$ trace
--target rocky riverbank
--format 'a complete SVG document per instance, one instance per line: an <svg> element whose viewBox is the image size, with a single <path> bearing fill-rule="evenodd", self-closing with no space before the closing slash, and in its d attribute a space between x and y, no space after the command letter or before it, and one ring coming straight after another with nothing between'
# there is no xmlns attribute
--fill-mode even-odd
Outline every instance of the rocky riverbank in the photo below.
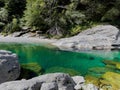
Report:
<svg viewBox="0 0 120 90"><path fill-rule="evenodd" d="M32 34L30 33L28 33L19 37L16 37L16 35L20 34L20 32L14 33L10 35L3 37L5 36L0 35L0 42L7 42L24 43L48 43L52 45L56 46L60 49L62 50L73 51L90 50L107 50L116 49L120 49L120 38L119 40L120 33L119 29L117 27L110 25L98 25L98 26L90 28L86 30L85 30L77 35L72 37L59 39L50 39L46 38L43 36L32 36Z"/></svg>
<svg viewBox="0 0 120 90"><path fill-rule="evenodd" d="M0 53L0 72L1 70L0 79L0 86L0 90L82 90L118 90L120 89L119 82L120 81L119 78L120 78L119 71L120 70L118 62L116 62L104 61L106 65L106 67L110 70L106 72L102 75L102 76L96 79L95 77L87 76L85 78L81 76L78 76L72 77L67 74L63 73L55 73L43 75L27 80L23 79L21 80L13 81L15 80L19 77L20 73L20 64L19 66L17 55L12 53L8 51L1 50ZM59 40L47 39L41 39L37 37L19 37L5 36L7 37L0 36L0 42L7 42L26 43L40 43L42 42L49 43L58 47L62 50L76 51L85 50L102 50L119 49L120 46L119 45L120 41L119 36L119 29L113 26L109 25L100 25L84 31L77 35L73 37L60 39ZM112 71L113 69L117 71L118 73ZM104 72L100 69L101 71L99 72ZM95 69L93 70L96 70L96 66ZM11 81L9 82L6 81ZM87 80L87 84L86 82Z"/></svg>
<svg viewBox="0 0 120 90"><path fill-rule="evenodd" d="M85 84L85 81L83 77L81 76L70 77L68 74L60 73L51 73L53 74L48 74L39 76L28 80L23 79L23 80L18 81L14 81L3 83L0 85L0 90L82 90L80 89L85 90L98 90L98 88L92 84Z"/></svg>
<svg viewBox="0 0 120 90"><path fill-rule="evenodd" d="M110 25L98 25L98 26L88 29L82 32L75 36L68 38L64 38L57 41L52 44L56 46L57 46L62 50L78 51L83 50L106 50L115 49L119 49L119 44L120 38L119 40L120 33L119 29L114 26Z"/></svg>

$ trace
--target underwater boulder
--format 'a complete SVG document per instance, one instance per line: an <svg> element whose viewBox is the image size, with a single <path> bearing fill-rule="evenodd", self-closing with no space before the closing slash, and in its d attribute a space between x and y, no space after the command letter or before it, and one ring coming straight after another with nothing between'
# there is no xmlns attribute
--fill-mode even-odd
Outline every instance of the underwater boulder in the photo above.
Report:
<svg viewBox="0 0 120 90"><path fill-rule="evenodd" d="M80 72L79 72L75 70L70 68L58 67L53 67L48 69L47 69L45 73L51 73L60 72L67 73L71 76L80 75Z"/></svg>
<svg viewBox="0 0 120 90"><path fill-rule="evenodd" d="M119 90L120 88L120 74L112 72L107 72L102 76L103 80L100 82L105 85L106 85L107 88L109 85L109 89L107 90L111 89L109 90ZM107 84L104 84L105 81L107 81Z"/></svg>
<svg viewBox="0 0 120 90"><path fill-rule="evenodd" d="M43 71L41 66L37 63L25 63L27 64L22 64L21 67L21 73L19 79L23 79L24 78L25 79L29 79L36 76L41 75Z"/></svg>

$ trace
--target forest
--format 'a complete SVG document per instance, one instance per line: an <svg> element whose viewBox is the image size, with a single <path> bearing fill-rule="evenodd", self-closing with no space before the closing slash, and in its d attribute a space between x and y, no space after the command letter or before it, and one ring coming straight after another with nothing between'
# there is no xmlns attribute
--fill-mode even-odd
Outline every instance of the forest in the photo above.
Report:
<svg viewBox="0 0 120 90"><path fill-rule="evenodd" d="M120 19L120 0L0 0L0 32L9 34L17 31L21 31L25 29L23 28L27 28L30 32L40 31L43 33L41 34L46 34L52 36L65 37L75 35L82 31L82 30L86 29L95 25L101 24L112 24L118 27L119 27L120 23L119 21Z"/></svg>

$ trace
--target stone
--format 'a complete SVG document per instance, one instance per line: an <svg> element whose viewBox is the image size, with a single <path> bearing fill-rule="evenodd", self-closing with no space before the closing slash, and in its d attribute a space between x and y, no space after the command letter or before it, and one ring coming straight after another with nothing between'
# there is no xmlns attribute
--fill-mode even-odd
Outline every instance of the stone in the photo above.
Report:
<svg viewBox="0 0 120 90"><path fill-rule="evenodd" d="M81 90L82 89L82 85L78 84L73 88L76 90Z"/></svg>
<svg viewBox="0 0 120 90"><path fill-rule="evenodd" d="M7 82L5 81L10 81L14 80L18 78L20 74L20 66L18 62L18 58L17 55L9 51L1 50L0 51L0 83Z"/></svg>
<svg viewBox="0 0 120 90"><path fill-rule="evenodd" d="M43 83L57 82L58 86L64 86L65 85L66 86L68 84L73 84L74 85L75 84L73 80L68 74L62 73L50 73L52 74L48 74L42 75L38 77L36 77L36 79L40 79L38 80L45 82Z"/></svg>
<svg viewBox="0 0 120 90"><path fill-rule="evenodd" d="M110 25L98 25L98 26L85 30L77 35L69 38L65 38L58 40L52 43L56 46L60 48L59 49L63 50L72 51L88 50L109 50L115 47L111 46L118 40L119 40L119 29L114 26Z"/></svg>
<svg viewBox="0 0 120 90"><path fill-rule="evenodd" d="M43 75L27 80L23 80L25 79L21 80L8 82L0 84L0 90L42 90L40 89L45 90L52 90L54 87L54 90L56 89L59 90L74 90L74 86L75 84L71 77L67 74L63 73L52 73L50 74ZM51 89L48 89L49 86Z"/></svg>
<svg viewBox="0 0 120 90"><path fill-rule="evenodd" d="M0 90L39 90L41 86L42 82L37 82L36 80L32 79L30 80L24 80L18 81L14 81L3 83L0 85Z"/></svg>
<svg viewBox="0 0 120 90"><path fill-rule="evenodd" d="M96 85L90 84L86 84L82 86L82 90L99 90L98 87L94 86Z"/></svg>
<svg viewBox="0 0 120 90"><path fill-rule="evenodd" d="M107 37L111 38L111 39L115 40L118 33L119 33L119 29L114 26L110 25L98 25L98 26L90 28L90 29L85 30L78 35L100 35L104 37L104 36Z"/></svg>
<svg viewBox="0 0 120 90"><path fill-rule="evenodd" d="M75 76L71 78L74 80L74 81L76 85L75 85L74 89L77 90L81 90L82 89L82 85L86 82L85 81L84 77L80 76Z"/></svg>
<svg viewBox="0 0 120 90"><path fill-rule="evenodd" d="M50 83L43 83L40 90L58 90L58 88L57 84L54 82Z"/></svg>
<svg viewBox="0 0 120 90"><path fill-rule="evenodd" d="M59 87L59 89L57 90L74 90L74 89L73 85L69 85L67 86Z"/></svg>
<svg viewBox="0 0 120 90"><path fill-rule="evenodd" d="M83 84L85 81L84 77L80 76L76 76L72 77L72 78L76 84Z"/></svg>

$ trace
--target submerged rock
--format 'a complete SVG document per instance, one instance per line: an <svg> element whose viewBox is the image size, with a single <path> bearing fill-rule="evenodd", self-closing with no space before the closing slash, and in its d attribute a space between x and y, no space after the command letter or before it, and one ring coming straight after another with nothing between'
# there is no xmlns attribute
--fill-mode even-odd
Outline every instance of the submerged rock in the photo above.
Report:
<svg viewBox="0 0 120 90"><path fill-rule="evenodd" d="M19 79L26 78L24 79L29 79L42 74L43 71L41 66L37 63L29 63L25 64L22 64L21 67L21 71Z"/></svg>
<svg viewBox="0 0 120 90"><path fill-rule="evenodd" d="M17 55L12 53L13 52L2 50L0 50L0 83L7 82L5 81L10 81L14 80L18 78L20 73L20 66L18 62L18 58Z"/></svg>
<svg viewBox="0 0 120 90"><path fill-rule="evenodd" d="M53 68L48 68L50 69L46 70L46 73L53 73L58 72L67 73L71 76L80 75L80 72L79 72L75 70L70 68L58 67L51 67Z"/></svg>
<svg viewBox="0 0 120 90"><path fill-rule="evenodd" d="M57 41L52 44L57 46L62 50L68 50L72 51L75 50L73 51L86 50L94 50L92 49L99 50L109 49L113 48L112 49L115 47L112 47L113 43L114 43L119 36L118 33L119 35L119 29L111 25L98 25L98 26L88 29L73 37L68 38L64 38Z"/></svg>
<svg viewBox="0 0 120 90"><path fill-rule="evenodd" d="M120 74L120 62L118 61L107 60L103 60L103 63L107 65L105 66L109 66L109 68L113 67L111 68L118 70Z"/></svg>
<svg viewBox="0 0 120 90"><path fill-rule="evenodd" d="M112 72L108 72L106 73L102 76L103 80L101 80L101 84L103 84L100 86L104 86L101 88L108 88L105 90L120 90L120 74ZM107 83L104 82L108 81L107 82Z"/></svg>

